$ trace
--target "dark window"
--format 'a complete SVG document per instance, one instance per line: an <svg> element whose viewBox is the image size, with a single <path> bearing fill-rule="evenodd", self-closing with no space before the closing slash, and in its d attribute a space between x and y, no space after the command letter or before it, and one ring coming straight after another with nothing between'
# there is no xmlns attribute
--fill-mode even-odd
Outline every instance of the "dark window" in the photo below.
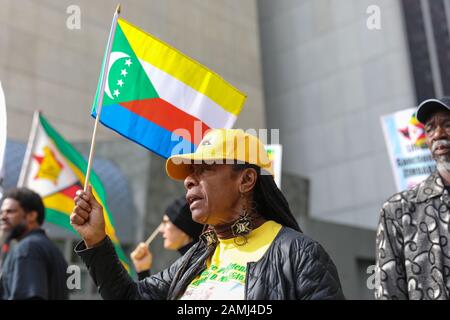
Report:
<svg viewBox="0 0 450 320"><path fill-rule="evenodd" d="M427 43L425 28L420 0L402 0L403 11L409 48L410 58L416 93L416 98L418 103L429 98L435 97L435 92L433 82L430 59Z"/></svg>
<svg viewBox="0 0 450 320"><path fill-rule="evenodd" d="M440 74L442 82L443 92L444 95L450 95L450 41L447 21L446 12L443 0L434 0L429 2L430 12L432 19L433 30L439 64Z"/></svg>

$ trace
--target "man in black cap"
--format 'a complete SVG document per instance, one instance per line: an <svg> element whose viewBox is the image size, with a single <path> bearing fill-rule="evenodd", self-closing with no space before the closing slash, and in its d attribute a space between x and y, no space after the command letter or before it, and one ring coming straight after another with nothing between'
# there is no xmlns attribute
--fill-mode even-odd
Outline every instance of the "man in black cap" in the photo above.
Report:
<svg viewBox="0 0 450 320"><path fill-rule="evenodd" d="M419 122L423 124L426 138L426 142L437 165L437 170L425 180L413 188L393 195L383 206L377 233L376 249L377 269L380 281L375 295L377 299L433 299L446 300L450 299L450 153L450 97L445 97L440 99L430 99L420 103L416 116Z"/></svg>
<svg viewBox="0 0 450 320"><path fill-rule="evenodd" d="M190 249L192 245L196 243L204 226L193 221L189 205L184 196L177 199L168 206L159 229L164 239L164 248L168 250L178 250L181 255L183 255ZM152 255L148 247L145 243L141 242L131 254L131 258L138 274L139 281L150 275L150 270L152 263Z"/></svg>

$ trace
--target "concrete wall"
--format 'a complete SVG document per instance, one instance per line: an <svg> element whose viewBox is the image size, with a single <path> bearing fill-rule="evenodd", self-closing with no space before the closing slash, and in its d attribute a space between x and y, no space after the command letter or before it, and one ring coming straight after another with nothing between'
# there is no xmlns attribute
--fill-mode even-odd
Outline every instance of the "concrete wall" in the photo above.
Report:
<svg viewBox="0 0 450 320"><path fill-rule="evenodd" d="M321 244L331 257L337 268L344 293L347 299L373 299L373 292L366 287L367 279L369 275L366 271L368 266L374 264L375 232L353 227L320 221L309 216L310 208L310 181L303 177L294 174L284 173L282 179L282 189L290 205L291 209L298 221L303 232L317 241Z"/></svg>
<svg viewBox="0 0 450 320"><path fill-rule="evenodd" d="M415 98L400 0L288 0L280 1L260 0L258 4L266 106L267 128L280 128L280 139L283 146L283 190L295 212L300 213L299 220L304 232L321 243L333 259L337 267L346 297L352 299L373 299L373 292L367 288L367 267L375 262L375 230L379 217L379 209L386 198L396 191L380 121L380 116L415 105ZM368 5L377 5L381 11L381 30L369 30L366 25L368 16L366 12ZM308 181L306 211L295 207L300 202L302 191L301 176Z"/></svg>
<svg viewBox="0 0 450 320"><path fill-rule="evenodd" d="M311 182L311 216L322 220L371 229L376 227L379 209L384 200L396 191L380 123L380 116L398 110L414 106L414 95L400 1L394 0L289 0L281 1L261 0L259 4L260 28L268 128L280 128L280 138L284 148L284 170L307 177ZM366 12L368 5L378 5L381 11L381 30L370 30L365 26L368 16Z"/></svg>

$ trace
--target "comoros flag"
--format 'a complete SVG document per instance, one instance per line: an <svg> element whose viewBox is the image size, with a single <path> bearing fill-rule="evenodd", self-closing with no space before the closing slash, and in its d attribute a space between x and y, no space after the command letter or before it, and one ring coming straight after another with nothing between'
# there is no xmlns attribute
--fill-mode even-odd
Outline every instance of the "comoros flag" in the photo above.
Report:
<svg viewBox="0 0 450 320"><path fill-rule="evenodd" d="M87 163L81 154L56 131L41 114L36 114L32 132L29 143L29 150L25 156L19 180L19 186L29 188L40 194L44 202L46 213L45 221L52 223L76 233L70 223L70 215L74 206L74 198L77 190L81 189L85 182L85 175ZM94 195L104 209L105 226L106 232L112 241L119 258L127 270L132 273L129 262L121 247L115 229L115 223L106 203L106 193L98 176L92 170L90 180Z"/></svg>
<svg viewBox="0 0 450 320"><path fill-rule="evenodd" d="M193 152L205 133L210 128L231 128L242 108L245 100L245 95L207 68L156 38L148 34L120 18L117 23L116 30L109 57L109 63L105 66L106 56L104 60L101 74L107 69L100 122L124 136L166 158L174 154ZM100 80L91 114L95 117L97 112L96 103L101 90Z"/></svg>

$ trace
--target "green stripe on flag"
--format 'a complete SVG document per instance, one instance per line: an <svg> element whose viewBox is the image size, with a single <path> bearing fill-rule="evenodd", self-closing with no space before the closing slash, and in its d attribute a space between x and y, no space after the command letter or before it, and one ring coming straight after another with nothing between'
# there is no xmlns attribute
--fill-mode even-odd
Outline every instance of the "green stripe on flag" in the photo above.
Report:
<svg viewBox="0 0 450 320"><path fill-rule="evenodd" d="M108 71L108 75L105 80L109 82L105 84L105 91L102 105L105 106L119 104L123 102L153 98L159 98L158 94L146 73L119 24L117 25L109 59L110 69ZM109 67L104 64L106 60L104 55L101 72L93 105L93 111L96 110L97 99L100 93L100 82L105 67Z"/></svg>
<svg viewBox="0 0 450 320"><path fill-rule="evenodd" d="M84 174L87 170L87 162L80 153L57 132L47 121L41 114L39 119L42 126L49 138L54 142L56 146L66 159L72 163L76 167ZM116 225L114 219L107 206L107 199L105 190L98 176L91 169L90 183L95 191L96 191L102 203L104 211L108 217L114 230L116 230ZM70 225L69 217L63 213L49 209L49 218L60 222L54 224L60 225L67 228L67 223L70 227L69 230L76 232ZM130 266L130 270L134 275L134 270L126 256L121 248L118 244L114 243L119 258ZM56 216L52 217L53 213L63 214L67 217L66 222L63 222L63 218Z"/></svg>
<svg viewBox="0 0 450 320"><path fill-rule="evenodd" d="M66 214L52 209L46 208L45 211L46 216L45 217L45 222L49 222L55 224L68 230L77 235L79 234L73 229L73 228L70 223L70 220L68 215Z"/></svg>

